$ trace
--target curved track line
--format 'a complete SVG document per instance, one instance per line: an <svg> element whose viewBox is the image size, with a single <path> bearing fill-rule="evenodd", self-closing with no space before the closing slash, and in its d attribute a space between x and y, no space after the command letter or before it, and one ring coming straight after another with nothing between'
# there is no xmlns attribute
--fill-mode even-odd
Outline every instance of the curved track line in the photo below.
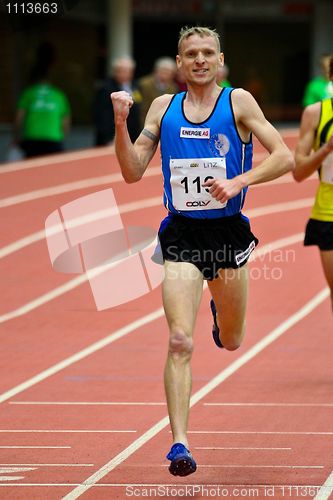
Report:
<svg viewBox="0 0 333 500"><path fill-rule="evenodd" d="M32 191L4 198L0 200L0 208L3 208L20 204L21 203L32 201L43 198L69 192L108 184L113 184L119 182L123 182L123 178L121 172L108 175L90 178L72 182ZM149 177L156 176L161 174L161 167L151 167L145 172L145 177Z"/></svg>
<svg viewBox="0 0 333 500"><path fill-rule="evenodd" d="M0 174L14 172L33 168L44 167L46 168L53 165L84 159L106 156L115 155L113 145L101 148L93 148L78 152L71 152L54 155L50 155L42 158L34 159L29 159L11 163L11 164L5 166L1 163L0 168Z"/></svg>
<svg viewBox="0 0 333 500"><path fill-rule="evenodd" d="M4 208L20 204L26 202L33 201L47 197L93 187L123 182L123 176L119 173L115 173L101 176L89 178L40 189L0 199L0 208ZM263 187L265 185L275 185L295 183L295 180L289 175L285 175L273 180L263 183L250 186L250 189ZM161 175L161 166L151 167L145 172L145 178ZM314 173L304 181L317 180L317 178Z"/></svg>
<svg viewBox="0 0 333 500"><path fill-rule="evenodd" d="M321 487L318 493L314 498L314 500L328 500L333 492L333 470L332 472L329 476L325 482Z"/></svg>
<svg viewBox="0 0 333 500"><path fill-rule="evenodd" d="M68 163L73 161L86 160L86 159L107 156L111 157L115 160L115 151L113 146L107 146L107 147L87 149L79 152L71 152L54 155L36 159L29 159L11 163L9 164L0 164L0 174L10 173L35 168L44 167L46 168L54 165ZM269 154L265 152L261 152L259 153L255 153L254 160L257 159L261 160Z"/></svg>
<svg viewBox="0 0 333 500"><path fill-rule="evenodd" d="M24 382L0 395L0 403L5 401L42 381L78 361L84 358L128 334L140 327L157 319L163 316L164 312L163 306L153 312L139 319L109 335L103 339L92 344L86 348L47 369ZM295 234L295 235L277 240L266 245L257 251L254 258L262 256L269 252L297 242L303 238L303 234ZM204 290L208 288L205 282Z"/></svg>
<svg viewBox="0 0 333 500"><path fill-rule="evenodd" d="M305 198L289 202L268 205L247 210L244 211L244 214L249 217L256 217L264 215L310 207L313 203L313 198ZM0 248L0 259L3 258L32 244L45 239L45 229L41 230L26 236L4 247ZM139 201L119 205L118 208L121 214L130 212L146 208L150 208L161 205L161 196L157 196Z"/></svg>
<svg viewBox="0 0 333 500"><path fill-rule="evenodd" d="M5 401L55 374L90 355L107 346L119 339L141 327L163 316L164 313L163 306L153 312L123 327L104 338L94 343L82 350L58 363L31 378L0 395L0 403Z"/></svg>
<svg viewBox="0 0 333 500"><path fill-rule="evenodd" d="M74 278L33 300L9 312L5 313L0 316L0 324L24 315L72 290L89 280L94 271L90 271L89 275L85 273ZM296 243L302 240L304 236L303 232L277 240L258 249L253 254L252 259L258 257L263 256L271 251L281 248L288 245ZM114 262L111 266L116 264ZM96 270L96 271L98 275L98 270Z"/></svg>
<svg viewBox="0 0 333 500"><path fill-rule="evenodd" d="M0 174L41 167L47 167L55 164L97 157L115 155L114 146L101 147L89 148L84 150L71 152L67 152L56 155L52 155L36 159L28 159L11 163L10 164L4 163L0 164ZM283 138L297 138L299 133L299 128L289 129L279 130L279 132Z"/></svg>
<svg viewBox="0 0 333 500"><path fill-rule="evenodd" d="M54 186L23 193L0 199L0 208L4 208L22 203L44 198L46 197L92 187L120 182L124 182L121 172L111 174L84 179ZM161 165L157 166L152 166L147 169L145 173L145 178L155 176L161 175ZM270 182L275 184L295 182L290 176L283 176ZM258 153L254 159L254 162L258 162L267 157L268 154ZM259 184L255 186L263 186L263 184Z"/></svg>
<svg viewBox="0 0 333 500"><path fill-rule="evenodd" d="M236 360L223 370L209 382L199 390L191 397L190 406L192 407L218 386L282 335L309 314L329 296L330 291L326 287L295 313L268 334L256 344ZM62 498L62 500L75 500L93 486L101 479L123 462L136 451L149 441L162 430L169 425L169 418L166 416L158 422L131 444L92 475L90 476L71 492Z"/></svg>

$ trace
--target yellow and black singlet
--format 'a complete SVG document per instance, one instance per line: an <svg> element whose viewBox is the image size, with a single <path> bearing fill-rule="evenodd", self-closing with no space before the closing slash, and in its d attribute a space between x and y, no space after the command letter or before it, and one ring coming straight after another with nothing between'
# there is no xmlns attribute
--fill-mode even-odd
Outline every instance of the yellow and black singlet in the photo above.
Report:
<svg viewBox="0 0 333 500"><path fill-rule="evenodd" d="M331 152L326 158L318 170L320 181L317 191L314 205L311 214L311 218L316 220L333 222L333 153ZM327 143L333 132L333 98L322 100L321 105L321 114L319 124L316 133L313 148L316 152L323 144Z"/></svg>

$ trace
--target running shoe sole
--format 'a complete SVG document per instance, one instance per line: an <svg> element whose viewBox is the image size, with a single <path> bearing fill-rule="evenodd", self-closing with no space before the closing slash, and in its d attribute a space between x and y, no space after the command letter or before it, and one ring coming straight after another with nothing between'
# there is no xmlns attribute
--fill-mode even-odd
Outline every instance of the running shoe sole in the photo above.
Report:
<svg viewBox="0 0 333 500"><path fill-rule="evenodd" d="M172 475L177 476L181 476L183 477L191 474L195 472L197 468L196 464L193 459L187 456L177 456L171 463L169 467L169 470Z"/></svg>

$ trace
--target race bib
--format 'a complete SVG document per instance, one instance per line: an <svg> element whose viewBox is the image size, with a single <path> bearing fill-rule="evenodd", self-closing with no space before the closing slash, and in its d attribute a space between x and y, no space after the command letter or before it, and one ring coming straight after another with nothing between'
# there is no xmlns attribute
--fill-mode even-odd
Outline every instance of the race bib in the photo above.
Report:
<svg viewBox="0 0 333 500"><path fill-rule="evenodd" d="M325 183L332 184L333 184L333 152L331 152L325 159L322 164L321 173L321 181Z"/></svg>
<svg viewBox="0 0 333 500"><path fill-rule="evenodd" d="M202 186L203 183L209 179L226 179L226 161L224 156L219 158L179 159L170 159L170 166L171 176L170 180L172 192L173 205L178 211L195 210L221 209L228 203L222 203L214 199L209 193L209 189Z"/></svg>

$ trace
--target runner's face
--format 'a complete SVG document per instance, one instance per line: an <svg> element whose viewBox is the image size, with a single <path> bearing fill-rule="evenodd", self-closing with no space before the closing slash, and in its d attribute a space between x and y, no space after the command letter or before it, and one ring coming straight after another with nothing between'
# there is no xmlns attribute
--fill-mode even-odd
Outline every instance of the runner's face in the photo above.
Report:
<svg viewBox="0 0 333 500"><path fill-rule="evenodd" d="M184 75L188 83L193 83L201 85L204 85L216 80L216 76L219 65L223 62L223 54L218 51L217 43L214 37L208 36L202 37L198 35L193 35L183 41L180 53L177 57L177 61L178 67L182 69Z"/></svg>

